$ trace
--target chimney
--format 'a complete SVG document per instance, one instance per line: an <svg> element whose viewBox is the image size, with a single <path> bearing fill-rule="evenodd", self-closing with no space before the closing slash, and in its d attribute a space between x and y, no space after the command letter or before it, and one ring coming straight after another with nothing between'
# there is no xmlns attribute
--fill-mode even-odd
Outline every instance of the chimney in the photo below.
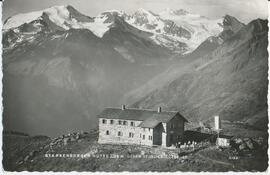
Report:
<svg viewBox="0 0 270 175"><path fill-rule="evenodd" d="M215 130L219 131L220 129L220 120L219 116L214 116L215 126Z"/></svg>
<svg viewBox="0 0 270 175"><path fill-rule="evenodd" d="M122 105L122 110L125 110L126 109L125 105Z"/></svg>
<svg viewBox="0 0 270 175"><path fill-rule="evenodd" d="M162 112L161 111L161 107L158 107L158 113Z"/></svg>

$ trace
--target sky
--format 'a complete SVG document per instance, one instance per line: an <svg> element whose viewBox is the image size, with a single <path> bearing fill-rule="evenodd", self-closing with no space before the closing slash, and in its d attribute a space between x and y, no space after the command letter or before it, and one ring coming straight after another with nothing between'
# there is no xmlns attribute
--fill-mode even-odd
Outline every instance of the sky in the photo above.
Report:
<svg viewBox="0 0 270 175"><path fill-rule="evenodd" d="M226 14L228 14L237 18L242 22L247 23L252 20L257 18L261 18L266 19L268 16L268 9L267 0L5 0L3 4L3 17L4 21L7 17L20 13L25 13L33 11L41 10L52 6L59 5L65 5L69 4L76 8L80 12L89 16L95 16L104 11L113 9L118 10L122 10L128 13L133 13L136 9L143 8L157 13L168 8L170 8L174 10L179 9L184 9L190 12L202 15L211 18L215 19L220 18Z"/></svg>

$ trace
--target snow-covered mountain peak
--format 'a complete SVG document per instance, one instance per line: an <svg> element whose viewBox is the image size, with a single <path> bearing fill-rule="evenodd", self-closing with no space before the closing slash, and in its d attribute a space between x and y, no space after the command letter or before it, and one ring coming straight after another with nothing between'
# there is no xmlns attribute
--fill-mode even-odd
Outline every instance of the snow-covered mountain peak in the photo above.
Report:
<svg viewBox="0 0 270 175"><path fill-rule="evenodd" d="M159 15L163 16L166 15L170 15L181 16L185 15L190 14L189 12L183 9L173 10L169 8L164 9L166 10L160 12Z"/></svg>
<svg viewBox="0 0 270 175"><path fill-rule="evenodd" d="M152 20L156 20L156 18L159 18L159 15L154 13L154 12L148 10L142 9L144 8L138 8L140 9L136 10L132 16L134 17L141 18L146 18L151 21Z"/></svg>
<svg viewBox="0 0 270 175"><path fill-rule="evenodd" d="M127 22L135 27L148 32L152 32L156 33L157 30L160 33L164 26L164 23L162 19L157 15L150 11L148 11L142 8L140 8L131 15L126 16L125 19Z"/></svg>
<svg viewBox="0 0 270 175"><path fill-rule="evenodd" d="M171 20L175 22L178 26L180 26L190 32L192 35L188 42L190 43L188 44L191 48L191 50L195 49L197 46L209 37L218 35L223 29L221 25L223 20L222 18L218 19L209 19L198 14L196 14L190 13L184 10L180 9L175 11L170 10L166 10L159 13L160 17L163 19Z"/></svg>
<svg viewBox="0 0 270 175"><path fill-rule="evenodd" d="M118 10L108 10L101 13L95 17L90 17L83 14L78 11L73 7L69 5L62 6L55 6L39 11L15 15L6 20L3 27L4 31L10 31L11 28L16 34L22 35L26 35L30 34L33 35L40 31L53 32L58 30L62 31L72 29L88 29L97 36L101 38L109 29L122 24L124 28L130 25L142 31L147 32L150 40L176 53L184 54L192 51L210 36L215 36L222 32L224 27L232 30L241 28L237 20L230 16L226 16L223 18L213 20L197 14L193 14L183 9L173 10L168 8L160 13L156 14L148 10L141 8L137 10L132 14L126 14L125 12Z"/></svg>
<svg viewBox="0 0 270 175"><path fill-rule="evenodd" d="M93 32L96 36L101 37L103 36L105 32L109 30L110 22L106 21L108 17L104 15L100 15L94 18L84 15L77 11L76 9L69 5L65 5L63 6L55 6L39 11L21 14L16 15L11 17L5 21L3 29L7 30L19 27L26 24L29 25L36 25L36 23L39 23L38 25L45 28L45 26L40 24L37 20L42 21L42 24L46 23L46 27L53 26L58 29L64 30L68 30L72 28L75 29L88 29ZM37 29L36 32L37 32L43 29ZM24 32L23 30L19 32Z"/></svg>
<svg viewBox="0 0 270 175"><path fill-rule="evenodd" d="M43 13L46 13L52 21L58 24L62 24L66 18L67 19L69 16L69 12L67 8L69 6L54 6L43 10L31 12L29 13L21 13L11 17L6 20L4 24L3 29L6 30L17 27L25 23L29 23L41 17Z"/></svg>

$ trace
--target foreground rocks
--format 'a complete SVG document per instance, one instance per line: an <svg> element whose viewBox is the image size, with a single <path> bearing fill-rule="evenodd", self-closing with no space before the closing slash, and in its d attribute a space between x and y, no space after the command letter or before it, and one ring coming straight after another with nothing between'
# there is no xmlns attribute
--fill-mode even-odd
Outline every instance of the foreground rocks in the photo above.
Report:
<svg viewBox="0 0 270 175"><path fill-rule="evenodd" d="M250 151L258 149L267 149L267 147L268 147L266 142L265 141L262 137L258 137L260 138L235 138L231 140L231 144L233 149L235 149L240 152L245 151Z"/></svg>
<svg viewBox="0 0 270 175"><path fill-rule="evenodd" d="M65 146L73 142L79 142L89 133L81 131L83 132L79 132L69 133L70 134L60 136L53 139L49 139L51 140L49 143L42 146L30 152L25 156L24 155L23 159L16 163L21 164L32 162L36 155L37 156L39 154L49 153L53 153L55 148Z"/></svg>
<svg viewBox="0 0 270 175"><path fill-rule="evenodd" d="M81 132L68 133L67 135L63 135L53 139L51 143L50 144L50 150L47 151L50 152L51 152L54 147L66 146L67 145L70 143L75 142L79 142L89 133L85 132L81 131Z"/></svg>

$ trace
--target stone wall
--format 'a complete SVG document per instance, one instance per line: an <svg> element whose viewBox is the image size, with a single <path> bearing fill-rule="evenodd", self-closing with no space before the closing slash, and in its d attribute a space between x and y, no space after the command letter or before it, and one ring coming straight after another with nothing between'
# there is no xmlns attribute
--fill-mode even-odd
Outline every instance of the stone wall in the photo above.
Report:
<svg viewBox="0 0 270 175"><path fill-rule="evenodd" d="M130 120L120 120L122 121L126 121L126 125L121 124L121 125L118 123L119 119L104 119L107 121L105 125L103 122L102 122L104 118L100 118L99 121L99 136L98 143L102 143L123 144L136 144L147 145L151 145L153 144L153 129L151 129L138 127L142 121ZM131 122L134 122L135 126L131 126ZM113 120L114 122L112 125L109 120ZM118 135L118 132L121 132L121 136ZM149 140L149 136L151 136L152 140ZM132 133L132 136L129 134ZM108 134L107 136L107 132L109 132Z"/></svg>
<svg viewBox="0 0 270 175"><path fill-rule="evenodd" d="M141 144L146 145L153 145L153 129L149 128L141 128L142 139L141 140ZM145 139L143 139L143 134L145 137ZM148 137L151 136L151 139Z"/></svg>
<svg viewBox="0 0 270 175"><path fill-rule="evenodd" d="M99 137L98 142L102 144L102 143L121 144L127 144L152 145L161 145L165 147L177 144L179 142L183 139L184 129L184 119L177 115L171 119L168 123L163 123L154 129L150 128L144 128L138 127L142 121L130 120L111 119L99 118ZM127 122L125 125L119 124L119 120ZM110 122L110 119L114 121L112 125ZM131 126L131 122L134 122L134 126ZM105 120L108 122L104 123L101 121ZM119 131L121 134L120 136L118 135Z"/></svg>

